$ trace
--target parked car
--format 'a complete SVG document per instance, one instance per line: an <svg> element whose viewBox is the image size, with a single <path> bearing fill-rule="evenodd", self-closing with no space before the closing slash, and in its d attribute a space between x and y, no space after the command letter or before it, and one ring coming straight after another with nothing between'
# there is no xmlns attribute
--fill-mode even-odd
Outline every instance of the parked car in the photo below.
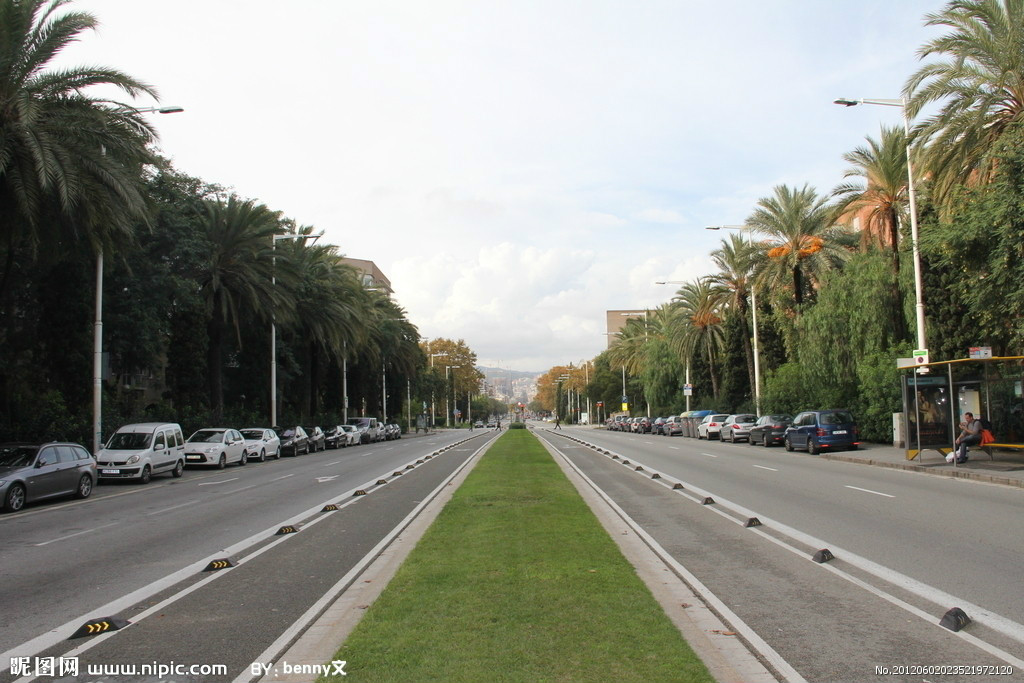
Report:
<svg viewBox="0 0 1024 683"><path fill-rule="evenodd" d="M111 479L135 479L144 484L149 482L153 475L167 471L175 477L182 477L185 463L185 443L180 426L175 423L136 423L122 426L112 435L104 447L95 455L100 480Z"/></svg>
<svg viewBox="0 0 1024 683"><path fill-rule="evenodd" d="M208 465L224 469L228 464L235 463L243 467L248 461L248 451L245 445L245 440L238 430L227 428L206 428L198 430L190 436L185 445L185 462L189 465Z"/></svg>
<svg viewBox="0 0 1024 683"><path fill-rule="evenodd" d="M749 432L748 443L752 445L760 444L768 447L777 443L783 443L785 431L792 421L792 416L783 414L761 416Z"/></svg>
<svg viewBox="0 0 1024 683"><path fill-rule="evenodd" d="M333 449L344 447L347 443L344 431L340 425L327 426L323 431L325 439L326 448Z"/></svg>
<svg viewBox="0 0 1024 683"><path fill-rule="evenodd" d="M249 459L264 462L268 457L277 459L281 458L281 441L274 430L266 428L249 428L241 430L247 450Z"/></svg>
<svg viewBox="0 0 1024 683"><path fill-rule="evenodd" d="M383 440L383 428L378 422L376 418L369 418L364 417L360 418L355 418L348 423L359 429L361 443L366 443L377 442Z"/></svg>
<svg viewBox="0 0 1024 683"><path fill-rule="evenodd" d="M281 438L281 449L282 455L296 456L310 453L309 439L305 431L301 426L291 428L287 428L283 430L277 430Z"/></svg>
<svg viewBox="0 0 1024 683"><path fill-rule="evenodd" d="M401 427L396 423L389 423L385 425L385 438L388 440L395 440L401 438Z"/></svg>
<svg viewBox="0 0 1024 683"><path fill-rule="evenodd" d="M854 451L859 445L859 431L851 412L844 409L833 409L829 410L813 410L799 413L785 431L784 441L787 452L799 448L806 448L810 454L816 454L825 449L847 448Z"/></svg>
<svg viewBox="0 0 1024 683"><path fill-rule="evenodd" d="M0 506L4 511L17 512L27 503L55 497L73 495L79 498L90 497L98 478L96 462L85 447L72 443L49 443L39 444L13 443L0 445Z"/></svg>
<svg viewBox="0 0 1024 683"><path fill-rule="evenodd" d="M663 433L668 436L673 436L685 434L682 416L672 416L665 419L665 422L662 427Z"/></svg>
<svg viewBox="0 0 1024 683"><path fill-rule="evenodd" d="M664 425L666 421L666 417L659 417L655 418L651 424L651 433L655 435L664 435Z"/></svg>
<svg viewBox="0 0 1024 683"><path fill-rule="evenodd" d="M722 425L729 416L728 414L708 414L698 425L697 430L697 439L710 439L720 437L720 433Z"/></svg>
<svg viewBox="0 0 1024 683"><path fill-rule="evenodd" d="M356 427L352 425L346 424L344 425L339 425L339 429L342 430L343 438L341 443L343 447L360 445L360 435Z"/></svg>
<svg viewBox="0 0 1024 683"><path fill-rule="evenodd" d="M729 441L733 443L748 439L750 427L753 427L757 420L757 416L752 414L735 414L729 416L723 424L720 433L720 439L723 441Z"/></svg>
<svg viewBox="0 0 1024 683"><path fill-rule="evenodd" d="M308 426L303 428L307 435L310 452L316 452L326 450L326 437L323 429L318 426Z"/></svg>

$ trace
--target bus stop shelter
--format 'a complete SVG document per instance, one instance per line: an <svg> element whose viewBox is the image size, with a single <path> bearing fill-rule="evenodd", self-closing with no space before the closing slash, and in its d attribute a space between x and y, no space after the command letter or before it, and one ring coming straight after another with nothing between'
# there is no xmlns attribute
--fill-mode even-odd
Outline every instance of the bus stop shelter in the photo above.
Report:
<svg viewBox="0 0 1024 683"><path fill-rule="evenodd" d="M924 451L935 450L944 456L953 450L955 440L960 432L964 414L968 412L991 423L996 442L984 450L992 458L993 449L1007 449L1024 453L1024 365L1024 356L970 358L928 363L906 367L902 378L904 443L907 460L921 459ZM976 446L971 449L976 453L983 448Z"/></svg>

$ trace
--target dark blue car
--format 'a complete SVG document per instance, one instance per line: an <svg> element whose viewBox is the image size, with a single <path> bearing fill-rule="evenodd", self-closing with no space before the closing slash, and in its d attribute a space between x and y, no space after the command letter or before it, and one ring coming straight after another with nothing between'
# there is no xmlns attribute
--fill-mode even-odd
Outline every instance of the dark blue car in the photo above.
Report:
<svg viewBox="0 0 1024 683"><path fill-rule="evenodd" d="M859 446L859 430L850 411L842 409L806 411L799 413L785 432L784 443L787 451L806 448L810 454L816 454L823 450L849 449L854 450Z"/></svg>

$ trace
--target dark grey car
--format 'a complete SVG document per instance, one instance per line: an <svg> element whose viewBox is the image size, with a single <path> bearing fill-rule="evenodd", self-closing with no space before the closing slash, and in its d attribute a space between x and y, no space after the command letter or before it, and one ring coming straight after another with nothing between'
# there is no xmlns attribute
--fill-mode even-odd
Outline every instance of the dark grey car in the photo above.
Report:
<svg viewBox="0 0 1024 683"><path fill-rule="evenodd" d="M792 416L785 414L763 415L749 432L748 440L750 445L760 444L767 447L777 443L782 444L784 440L785 431L792 421Z"/></svg>
<svg viewBox="0 0 1024 683"><path fill-rule="evenodd" d="M14 512L23 508L26 503L61 496L73 495L85 499L91 494L97 480L97 468L96 463L89 451L79 444L65 443L25 444L18 443L0 445L0 499L4 510Z"/></svg>

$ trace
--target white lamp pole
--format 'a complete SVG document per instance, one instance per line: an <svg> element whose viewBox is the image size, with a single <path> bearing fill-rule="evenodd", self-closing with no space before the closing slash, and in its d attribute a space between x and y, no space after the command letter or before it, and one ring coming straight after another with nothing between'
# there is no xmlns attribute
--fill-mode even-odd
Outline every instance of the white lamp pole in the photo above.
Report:
<svg viewBox="0 0 1024 683"><path fill-rule="evenodd" d="M93 454L99 450L102 444L102 360L103 350L102 319L103 297L104 259L102 247L97 251L95 278L96 282L95 301L94 332L93 394ZM183 112L183 108L176 106L159 107L129 108L123 111L133 111L137 113L155 113L166 114Z"/></svg>
<svg viewBox="0 0 1024 683"><path fill-rule="evenodd" d="M277 372L276 349L276 313L272 313L271 332L271 387L270 406L271 428L277 427ZM276 244L278 240L295 239L310 239L314 241L323 235L323 231L314 235L294 234L272 235L272 286L276 286ZM347 419L347 379L345 390L346 415ZM347 367L343 370L347 375Z"/></svg>
<svg viewBox="0 0 1024 683"><path fill-rule="evenodd" d="M916 199L911 158L910 129L906 98L895 99L883 98L867 98L855 99L839 98L833 103L849 107L864 104L898 107L902 110L906 137L907 173L908 179L908 198L911 228L912 249L915 284L915 306L918 349L927 350L923 293L923 287L920 257Z"/></svg>
<svg viewBox="0 0 1024 683"><path fill-rule="evenodd" d="M759 338L757 320L756 288L751 278L750 288L753 332L753 349L755 410L759 417L761 413L760 388ZM706 230L718 230L723 229L745 231L747 232L748 242L753 250L752 231L747 225L725 225L723 226L708 226Z"/></svg>

